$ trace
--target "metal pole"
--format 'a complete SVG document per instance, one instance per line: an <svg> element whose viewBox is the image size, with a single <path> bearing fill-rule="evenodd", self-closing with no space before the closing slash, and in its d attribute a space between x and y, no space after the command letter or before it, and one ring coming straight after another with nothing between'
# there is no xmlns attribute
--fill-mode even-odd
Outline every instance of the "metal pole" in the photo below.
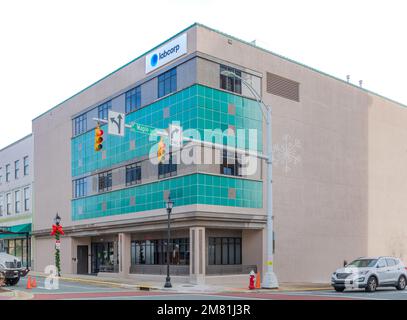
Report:
<svg viewBox="0 0 407 320"><path fill-rule="evenodd" d="M171 283L170 274L170 251L170 219L171 209L169 208L167 208L168 215L167 228L168 235L167 242L167 274L166 281L164 287L166 288L170 288L172 287Z"/></svg>
<svg viewBox="0 0 407 320"><path fill-rule="evenodd" d="M266 159L267 167L267 249L266 272L263 278L262 288L278 288L279 286L277 278L273 270L273 258L274 254L273 249L274 240L273 223L273 209L272 186L272 111L270 106L266 106L258 92L244 79L233 72L226 71L224 74L238 78L242 81L254 96L260 107L266 122L266 135L267 155Z"/></svg>
<svg viewBox="0 0 407 320"><path fill-rule="evenodd" d="M267 251L266 272L263 278L262 288L278 288L279 284L278 283L277 278L273 270L273 259L274 253L273 246L274 242L273 219L273 214L272 181L272 131L271 118L272 116L271 107L267 107L267 136L266 140L267 142L267 147L268 159L266 160L267 164Z"/></svg>

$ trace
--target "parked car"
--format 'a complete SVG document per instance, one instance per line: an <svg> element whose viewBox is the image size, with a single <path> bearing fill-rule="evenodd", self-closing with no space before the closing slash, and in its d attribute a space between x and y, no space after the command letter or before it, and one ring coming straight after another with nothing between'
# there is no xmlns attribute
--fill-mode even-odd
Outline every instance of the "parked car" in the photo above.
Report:
<svg viewBox="0 0 407 320"><path fill-rule="evenodd" d="M29 269L22 266L22 263L20 259L12 255L2 252L0 252L0 279L3 278L6 285L12 286L16 285L19 281L21 277L27 276Z"/></svg>
<svg viewBox="0 0 407 320"><path fill-rule="evenodd" d="M359 258L348 264L345 267L337 269L331 276L331 284L337 292L342 292L346 289L363 288L368 292L374 292L379 287L395 287L399 290L403 290L406 288L407 280L407 269L400 259L392 257L362 257L364 258Z"/></svg>

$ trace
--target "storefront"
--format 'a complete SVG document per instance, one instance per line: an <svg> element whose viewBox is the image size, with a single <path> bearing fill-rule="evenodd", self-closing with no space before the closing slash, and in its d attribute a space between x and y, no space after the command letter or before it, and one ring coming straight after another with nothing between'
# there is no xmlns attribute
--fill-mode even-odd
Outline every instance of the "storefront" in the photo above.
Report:
<svg viewBox="0 0 407 320"><path fill-rule="evenodd" d="M22 261L22 265L30 267L31 265L31 239L30 235L31 229L31 224L24 224L8 227L0 227L0 252L5 252L11 255L18 257Z"/></svg>

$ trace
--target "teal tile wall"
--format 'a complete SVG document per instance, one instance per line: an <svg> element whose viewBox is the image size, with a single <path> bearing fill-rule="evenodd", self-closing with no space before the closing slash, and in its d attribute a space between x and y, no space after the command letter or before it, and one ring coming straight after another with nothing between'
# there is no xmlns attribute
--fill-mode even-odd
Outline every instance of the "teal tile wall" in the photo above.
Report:
<svg viewBox="0 0 407 320"><path fill-rule="evenodd" d="M170 190L172 199L174 200L174 206L180 206L194 204L221 205L225 206L255 208L261 208L263 203L262 194L262 182L223 176L218 176L203 174L194 174L186 176L178 177L170 179L133 187L125 189L79 199L72 200L72 220L79 220L137 212L163 208L165 207L164 198L164 190ZM228 192L229 188L236 188L236 199L228 199ZM131 197L135 197L135 205L131 205ZM106 202L106 210L102 211L102 203Z"/></svg>
<svg viewBox="0 0 407 320"><path fill-rule="evenodd" d="M258 129L257 144L253 148L249 141L249 137L247 133L245 139L237 142L240 148L244 144L247 149L262 151L262 116L261 111L256 101L229 93L199 85L194 85L188 88L171 95L126 116L126 123L136 122L158 128L167 128L172 121L179 121L184 130L192 128L199 130L202 139L204 139L204 129L220 129L224 132L231 125L238 129ZM151 148L156 142L150 142L147 135L137 133L127 127L125 137L107 135L107 129L105 124L102 128L105 132L104 137L103 148L106 152L106 159L102 159L102 152L94 152L94 129L72 139L71 143L72 161L71 165L73 177L85 174L95 170L106 168L140 156L148 155ZM230 103L236 106L236 115L228 115L228 107ZM169 107L170 116L164 120L163 111L164 107ZM130 150L130 140L135 140L136 149Z"/></svg>

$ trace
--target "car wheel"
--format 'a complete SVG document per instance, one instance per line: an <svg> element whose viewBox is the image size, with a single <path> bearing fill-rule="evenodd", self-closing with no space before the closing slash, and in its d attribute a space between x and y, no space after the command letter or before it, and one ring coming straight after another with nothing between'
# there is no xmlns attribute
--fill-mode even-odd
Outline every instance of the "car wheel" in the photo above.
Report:
<svg viewBox="0 0 407 320"><path fill-rule="evenodd" d="M18 283L20 279L18 278L15 278L11 279L6 279L6 285L10 286L14 286Z"/></svg>
<svg viewBox="0 0 407 320"><path fill-rule="evenodd" d="M377 285L377 281L375 277L372 276L368 279L366 289L364 289L368 292L372 292L376 291Z"/></svg>
<svg viewBox="0 0 407 320"><path fill-rule="evenodd" d="M396 285L397 290L404 290L406 287L406 277L402 275L399 279L397 283L397 287Z"/></svg>
<svg viewBox="0 0 407 320"><path fill-rule="evenodd" d="M345 289L345 287L334 287L335 291L338 292L343 292Z"/></svg>

